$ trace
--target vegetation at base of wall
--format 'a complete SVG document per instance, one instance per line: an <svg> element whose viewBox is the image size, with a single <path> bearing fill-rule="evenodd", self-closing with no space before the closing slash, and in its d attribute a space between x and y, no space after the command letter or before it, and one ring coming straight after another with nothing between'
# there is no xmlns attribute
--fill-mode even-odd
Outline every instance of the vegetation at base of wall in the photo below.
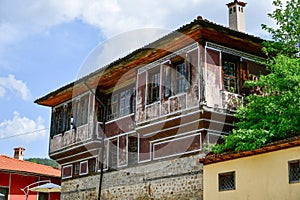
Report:
<svg viewBox="0 0 300 200"><path fill-rule="evenodd" d="M27 161L39 164L44 164L42 165L50 166L56 168L58 168L58 163L55 161L51 159L45 158L27 158L29 159L24 159Z"/></svg>
<svg viewBox="0 0 300 200"><path fill-rule="evenodd" d="M254 88L261 93L257 94L252 94L246 97L247 104L243 107L238 108L235 115L238 119L237 128L228 136L224 138L224 143L214 147L214 153L220 153L227 151L237 151L253 150L258 148L267 143L286 138L288 135L292 135L300 132L300 59L296 53L299 52L300 36L300 0L291 0L287 2L285 8L280 0L274 0L273 4L277 7L273 13L268 15L277 22L278 30L262 24L262 28L272 34L273 41L265 42L262 50L266 53L267 59L264 63L270 73L264 77L263 75L256 81L247 81L245 86Z"/></svg>

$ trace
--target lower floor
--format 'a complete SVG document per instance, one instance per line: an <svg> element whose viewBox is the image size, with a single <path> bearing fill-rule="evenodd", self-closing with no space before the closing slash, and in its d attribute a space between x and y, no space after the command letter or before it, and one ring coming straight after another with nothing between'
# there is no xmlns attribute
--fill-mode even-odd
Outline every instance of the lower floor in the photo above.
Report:
<svg viewBox="0 0 300 200"><path fill-rule="evenodd" d="M44 183L49 181L56 184L60 184L60 177L51 177L41 176L29 174L23 174L14 172L0 171L0 200L18 200L22 199L33 200L59 200L61 195L57 192L53 193L33 192L28 190L28 186L33 186L29 188L35 187L39 185L38 183L44 181Z"/></svg>
<svg viewBox="0 0 300 200"><path fill-rule="evenodd" d="M101 200L126 199L130 200L137 199L171 199L202 200L203 195L202 176L203 173L202 166L195 161L202 155L198 154L196 155L157 162L155 162L142 164L138 166L120 169L118 171L104 172L101 195ZM74 179L62 180L62 186L61 199L79 199L97 199L99 186L100 174L95 175L90 175Z"/></svg>

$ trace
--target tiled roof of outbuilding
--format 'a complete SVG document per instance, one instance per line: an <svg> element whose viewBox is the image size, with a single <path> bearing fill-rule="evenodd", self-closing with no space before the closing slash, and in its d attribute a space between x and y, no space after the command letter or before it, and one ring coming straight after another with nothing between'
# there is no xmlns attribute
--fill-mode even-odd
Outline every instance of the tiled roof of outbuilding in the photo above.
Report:
<svg viewBox="0 0 300 200"><path fill-rule="evenodd" d="M34 163L17 159L9 157L4 155L0 155L0 171L2 171L18 173L32 174L48 176L55 177L60 177L61 175L61 171L52 167L44 165Z"/></svg>
<svg viewBox="0 0 300 200"><path fill-rule="evenodd" d="M244 157L266 153L274 151L281 150L293 147L300 146L300 132L298 136L289 137L285 139L277 141L267 144L262 147L261 148L250 151L236 152L227 152L220 154L212 154L214 153L209 154L204 157L199 159L198 161L199 163L203 163L204 165L216 163L234 159L236 159Z"/></svg>

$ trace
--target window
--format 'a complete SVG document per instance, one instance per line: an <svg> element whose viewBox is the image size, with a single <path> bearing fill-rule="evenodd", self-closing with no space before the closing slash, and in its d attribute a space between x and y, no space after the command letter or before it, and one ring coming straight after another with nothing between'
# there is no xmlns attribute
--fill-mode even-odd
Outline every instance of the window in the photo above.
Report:
<svg viewBox="0 0 300 200"><path fill-rule="evenodd" d="M171 84L172 76L172 68L169 66L165 66L164 73L164 97L167 98L171 96L172 96L172 82Z"/></svg>
<svg viewBox="0 0 300 200"><path fill-rule="evenodd" d="M236 12L236 7L233 7L233 12Z"/></svg>
<svg viewBox="0 0 300 200"><path fill-rule="evenodd" d="M47 193L39 192L38 195L38 200L48 200L49 198L49 193Z"/></svg>
<svg viewBox="0 0 300 200"><path fill-rule="evenodd" d="M235 92L237 89L237 85L236 68L236 64L232 62L224 61L223 64L223 78L224 90L232 92Z"/></svg>
<svg viewBox="0 0 300 200"><path fill-rule="evenodd" d="M120 91L115 91L111 94L108 96L107 103L107 121L113 120L123 116L129 115L130 113L134 112L135 106L135 89L129 86L124 89ZM102 118L103 109L100 104L99 106L98 104L98 121L103 121Z"/></svg>
<svg viewBox="0 0 300 200"><path fill-rule="evenodd" d="M232 14L232 8L229 9L230 14Z"/></svg>
<svg viewBox="0 0 300 200"><path fill-rule="evenodd" d="M104 109L101 104L97 102L97 116L98 122L103 122L104 120Z"/></svg>
<svg viewBox="0 0 300 200"><path fill-rule="evenodd" d="M235 190L235 172L228 172L226 173L222 173L218 174L219 182L219 191Z"/></svg>
<svg viewBox="0 0 300 200"><path fill-rule="evenodd" d="M130 106L131 94L130 89L128 89L120 93L120 116L124 116L129 114L130 112Z"/></svg>
<svg viewBox="0 0 300 200"><path fill-rule="evenodd" d="M83 161L85 162L80 162L80 175L83 175L88 174L88 161Z"/></svg>
<svg viewBox="0 0 300 200"><path fill-rule="evenodd" d="M89 169L89 173L90 172L92 173L96 171L96 160L94 159L92 159L88 161L89 166L88 164L89 168L88 166Z"/></svg>
<svg viewBox="0 0 300 200"><path fill-rule="evenodd" d="M109 168L112 169L116 169L117 167L117 152L118 150L117 145L117 141L116 139L109 142Z"/></svg>
<svg viewBox="0 0 300 200"><path fill-rule="evenodd" d="M109 99L108 100L108 120L112 120L117 118L118 114L118 94L113 94L111 98Z"/></svg>
<svg viewBox="0 0 300 200"><path fill-rule="evenodd" d="M75 163L77 164L74 164L74 170L73 174L75 175L79 175L79 163Z"/></svg>
<svg viewBox="0 0 300 200"><path fill-rule="evenodd" d="M138 147L138 141L137 136L131 136L129 137L128 138L128 163L131 164L135 164L137 163Z"/></svg>
<svg viewBox="0 0 300 200"><path fill-rule="evenodd" d="M55 136L54 135L62 133L64 130L63 124L64 118L64 113L63 106L53 109L52 119L51 130L51 136Z"/></svg>
<svg viewBox="0 0 300 200"><path fill-rule="evenodd" d="M180 56L180 59L177 58L177 61L172 64L172 66L169 66L165 67L164 72L164 97L167 98L177 94L186 92L190 87L191 79L191 72L190 68L189 59L183 60Z"/></svg>
<svg viewBox="0 0 300 200"><path fill-rule="evenodd" d="M73 113L75 117L75 123L76 127L83 126L81 125L87 124L88 112L88 105L89 95L86 95L78 99L74 102L74 107Z"/></svg>
<svg viewBox="0 0 300 200"><path fill-rule="evenodd" d="M300 160L296 160L298 161L291 161L287 164L289 164L289 183L300 183Z"/></svg>
<svg viewBox="0 0 300 200"><path fill-rule="evenodd" d="M184 92L185 86L185 75L184 77L185 71L184 72L185 66L185 64L183 63L179 64L176 67L177 74L176 79L177 86L176 91L176 93L180 93Z"/></svg>
<svg viewBox="0 0 300 200"><path fill-rule="evenodd" d="M176 65L176 94L185 92L190 86L190 70L186 63L184 62L183 62Z"/></svg>
<svg viewBox="0 0 300 200"><path fill-rule="evenodd" d="M66 122L66 130L70 130L73 129L74 123L73 113L72 106L72 102L68 103L65 107L66 117L65 124Z"/></svg>
<svg viewBox="0 0 300 200"><path fill-rule="evenodd" d="M62 171L62 179L64 179L72 177L72 169L73 169L72 165L66 165L68 166L63 166Z"/></svg>
<svg viewBox="0 0 300 200"><path fill-rule="evenodd" d="M130 112L133 113L135 112L136 106L136 91L135 87L133 87L131 96L130 99L131 97L130 102Z"/></svg>
<svg viewBox="0 0 300 200"><path fill-rule="evenodd" d="M8 200L9 189L7 188L0 188L0 194L5 195L3 196L4 197L0 196L0 200Z"/></svg>
<svg viewBox="0 0 300 200"><path fill-rule="evenodd" d="M160 90L160 75L159 71L157 72L151 73L149 74L148 87L148 104L150 104L154 102L159 100Z"/></svg>
<svg viewBox="0 0 300 200"><path fill-rule="evenodd" d="M63 105L53 108L50 136L53 137L53 136L64 132L72 129L77 126L77 127L88 123L88 111L89 95L85 95L72 102L66 103Z"/></svg>

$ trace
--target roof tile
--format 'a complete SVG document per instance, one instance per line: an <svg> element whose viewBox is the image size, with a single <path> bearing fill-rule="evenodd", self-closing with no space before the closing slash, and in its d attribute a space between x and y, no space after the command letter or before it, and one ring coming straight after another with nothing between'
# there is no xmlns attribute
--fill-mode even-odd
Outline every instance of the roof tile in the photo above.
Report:
<svg viewBox="0 0 300 200"><path fill-rule="evenodd" d="M43 164L38 164L26 161L20 160L3 155L0 155L0 171L11 171L15 172L32 173L36 174L49 176L60 177L61 175L61 171L50 166L42 165Z"/></svg>

